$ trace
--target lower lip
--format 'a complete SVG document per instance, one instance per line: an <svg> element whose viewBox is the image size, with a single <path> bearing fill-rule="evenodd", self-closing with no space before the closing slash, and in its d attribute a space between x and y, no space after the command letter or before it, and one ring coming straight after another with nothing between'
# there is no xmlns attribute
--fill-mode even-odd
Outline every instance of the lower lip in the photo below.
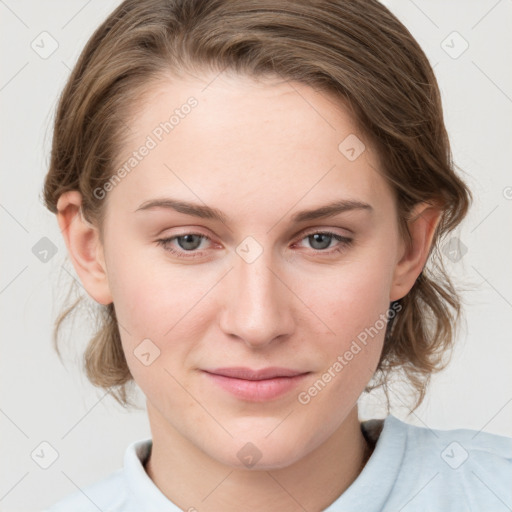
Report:
<svg viewBox="0 0 512 512"><path fill-rule="evenodd" d="M290 392L294 388L305 378L307 374L303 374L292 377L281 377L254 381L228 377L220 375L205 372L217 385L241 399L257 402L269 401Z"/></svg>

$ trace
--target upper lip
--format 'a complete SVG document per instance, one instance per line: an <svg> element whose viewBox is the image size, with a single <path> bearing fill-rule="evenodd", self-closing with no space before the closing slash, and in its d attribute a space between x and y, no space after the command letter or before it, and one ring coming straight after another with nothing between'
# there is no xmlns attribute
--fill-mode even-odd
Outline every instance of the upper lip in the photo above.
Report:
<svg viewBox="0 0 512 512"><path fill-rule="evenodd" d="M277 367L272 367L256 370L244 367L232 367L228 368L219 368L208 370L203 370L209 373L235 378L247 380L262 380L280 377L291 377L303 374L308 372L299 371L287 368Z"/></svg>

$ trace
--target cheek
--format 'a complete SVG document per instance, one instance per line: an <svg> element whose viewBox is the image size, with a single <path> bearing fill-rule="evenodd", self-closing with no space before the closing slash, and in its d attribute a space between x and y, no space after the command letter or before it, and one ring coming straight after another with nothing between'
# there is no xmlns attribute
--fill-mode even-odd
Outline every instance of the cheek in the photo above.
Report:
<svg viewBox="0 0 512 512"><path fill-rule="evenodd" d="M165 290L164 283L153 274L151 269L148 265L134 259L124 259L120 257L116 262L111 279L109 274L109 280L118 320L126 327L126 331L134 335L155 336L164 328L156 323L158 317L163 324L166 318L160 314L165 302L162 296Z"/></svg>
<svg viewBox="0 0 512 512"><path fill-rule="evenodd" d="M304 301L311 311L315 313L322 322L323 326L321 331L331 335L326 338L335 338L346 341L353 337L366 328L374 324L381 314L385 313L389 307L389 295L392 278L391 266L386 264L384 259L370 258L366 261L361 260L342 265L337 269L314 279L294 281L301 282L301 287L297 291L298 295L308 299Z"/></svg>
<svg viewBox="0 0 512 512"><path fill-rule="evenodd" d="M161 345L162 333L168 330L172 324L172 320L173 302L177 302L176 293L172 294L165 281L154 265L148 265L140 248L124 245L122 251L118 250L114 239L108 265L108 274L109 284L113 299L122 342L127 362L134 377L142 363L136 359L134 353L142 342L147 339L152 340L158 348L147 346L153 358Z"/></svg>
<svg viewBox="0 0 512 512"><path fill-rule="evenodd" d="M322 327L322 336L318 336L315 341L316 351L322 353L323 368L311 383L312 387L305 390L304 403L311 401L313 408L318 409L318 414L324 414L327 409L331 410L330 404L334 403L341 408L337 411L342 414L342 405L352 405L357 399L374 374L381 352L387 325L386 314L390 306L389 293L392 280L392 264L393 252L382 243L347 261L333 272L326 273L321 278L303 283L303 288L299 293L308 298L307 304L323 322L315 322Z"/></svg>
<svg viewBox="0 0 512 512"><path fill-rule="evenodd" d="M194 349L195 343L204 337L203 331L212 321L211 310L208 306L208 293L219 277L208 272L200 273L198 267L181 267L169 264L161 258L158 262L148 263L148 253L139 250L140 258L132 256L138 252L134 247L133 252L128 251L112 255L116 265L109 265L109 279L121 336L123 348L128 365L135 380L144 388L152 387L158 370L163 378L169 378L163 371L167 369L174 372L175 361L185 361L189 351Z"/></svg>
<svg viewBox="0 0 512 512"><path fill-rule="evenodd" d="M117 249L114 239L108 267L109 283L118 319L125 326L127 331L137 336L163 338L179 317L183 316L191 306L196 297L206 285L201 285L201 278L194 281L192 286L190 273L175 265L168 264L163 256L157 252L164 250L151 247L141 247L141 243L125 244L122 251Z"/></svg>
<svg viewBox="0 0 512 512"><path fill-rule="evenodd" d="M385 266L367 265L359 262L343 269L329 280L328 292L312 294L310 289L310 304L333 333L325 331L325 336L318 336L315 341L316 353L322 352L323 366L303 388L297 398L300 404L310 413L320 420L326 429L338 424L355 404L366 386L373 376L381 354L387 324L386 313L389 308L389 288L390 278Z"/></svg>

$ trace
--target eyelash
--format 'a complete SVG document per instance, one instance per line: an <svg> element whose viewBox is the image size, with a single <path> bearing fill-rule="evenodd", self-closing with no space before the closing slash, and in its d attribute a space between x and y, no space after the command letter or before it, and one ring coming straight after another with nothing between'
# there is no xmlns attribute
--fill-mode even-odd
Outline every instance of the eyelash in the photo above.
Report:
<svg viewBox="0 0 512 512"><path fill-rule="evenodd" d="M163 239L157 240L158 245L162 246L164 250L178 257L191 259L203 256L202 252L177 250L169 247L169 243L178 238L184 237L188 235L195 235L207 240L212 240L204 234L198 233L190 232ZM330 231L313 231L304 235L299 241L301 241L310 236L317 234L327 235L342 243L333 249L327 250L317 250L313 249L315 252L330 256L342 252L352 244L353 240Z"/></svg>

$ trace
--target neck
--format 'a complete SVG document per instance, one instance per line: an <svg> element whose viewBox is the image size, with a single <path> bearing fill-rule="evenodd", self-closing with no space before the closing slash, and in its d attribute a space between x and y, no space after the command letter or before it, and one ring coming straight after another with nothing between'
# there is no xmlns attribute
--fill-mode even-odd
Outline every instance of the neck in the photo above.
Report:
<svg viewBox="0 0 512 512"><path fill-rule="evenodd" d="M355 480L371 455L373 447L367 443L360 427L356 405L336 431L324 443L289 466L273 470L251 470L235 468L222 464L191 443L172 427L148 404L148 412L151 426L153 445L150 457L146 465L146 472L164 495L183 510L196 509L206 512L222 510L226 512L239 511L241 502L247 512L266 510L295 511L299 508L310 510L323 510L338 498Z"/></svg>

